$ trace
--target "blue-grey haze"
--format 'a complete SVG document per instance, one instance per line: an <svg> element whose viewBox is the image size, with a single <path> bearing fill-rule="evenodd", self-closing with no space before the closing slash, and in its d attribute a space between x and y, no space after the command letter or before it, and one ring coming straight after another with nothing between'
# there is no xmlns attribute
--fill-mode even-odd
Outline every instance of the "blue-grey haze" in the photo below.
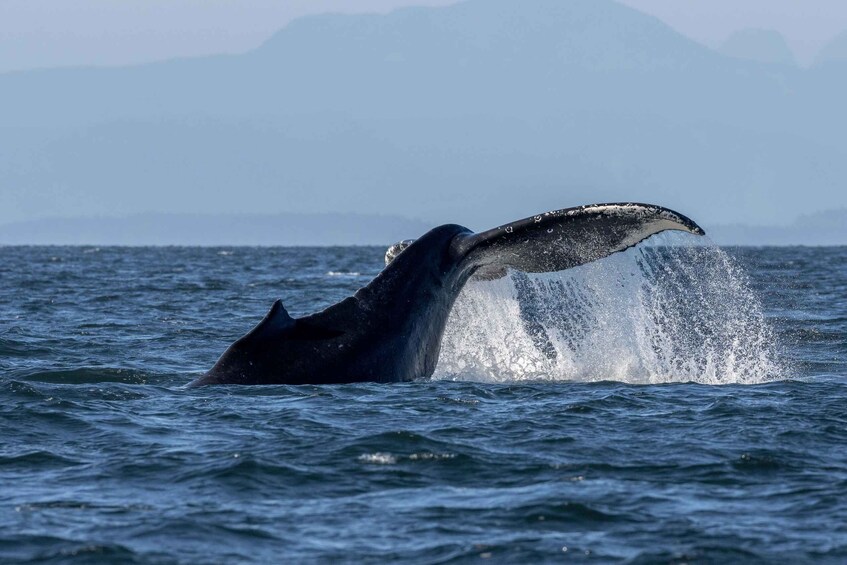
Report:
<svg viewBox="0 0 847 565"><path fill-rule="evenodd" d="M847 5L841 0L753 0L620 0L620 2L657 17L685 35L712 47L718 47L730 36L737 31L751 28L777 31L784 36L800 64L806 66L812 64L823 46L837 35L847 29Z"/></svg>
<svg viewBox="0 0 847 565"><path fill-rule="evenodd" d="M257 46L292 19L303 15L330 12L344 13L385 12L402 5L447 5L458 0L287 0L120 0L77 0L70 2L55 0L0 0L0 71L76 65L123 65L186 56L244 52ZM773 29L783 34L802 65L811 64L825 43L847 28L847 4L840 0L660 0L618 0L623 4L658 17L682 33L709 46L717 47L735 31L750 28Z"/></svg>
<svg viewBox="0 0 847 565"><path fill-rule="evenodd" d="M782 35L774 30L768 30L749 28L734 33L720 46L720 52L733 57L766 63L772 63L784 65L792 65L796 64L794 55Z"/></svg>
<svg viewBox="0 0 847 565"><path fill-rule="evenodd" d="M259 0L77 0L71 3L58 0L0 0L0 72L79 65L115 66L144 63L172 58L227 53L240 53L254 48L294 18L316 13L382 13L404 5L440 5L453 3L457 0Z"/></svg>
<svg viewBox="0 0 847 565"><path fill-rule="evenodd" d="M786 225L798 216L847 206L847 142L842 100L847 97L847 64L829 59L808 69L746 61L720 54L689 40L655 18L607 0L533 1L475 0L441 8L408 8L385 15L328 15L297 19L257 49L243 55L206 57L115 69L84 68L0 74L0 224L54 216L130 215L149 211L198 214L347 213L411 216L429 223L456 222L480 229L549 209L595 201L648 200L681 210L704 224Z"/></svg>
<svg viewBox="0 0 847 565"><path fill-rule="evenodd" d="M429 223L403 217L366 214L218 214L211 215L146 213L120 217L46 218L0 225L0 245L161 245L215 246L228 245L285 245L292 246L315 245L323 246L342 245L387 245L405 239L414 238L435 226Z"/></svg>
<svg viewBox="0 0 847 565"><path fill-rule="evenodd" d="M847 29L825 45L818 55L816 63L822 65L833 62L838 62L843 63L847 62Z"/></svg>

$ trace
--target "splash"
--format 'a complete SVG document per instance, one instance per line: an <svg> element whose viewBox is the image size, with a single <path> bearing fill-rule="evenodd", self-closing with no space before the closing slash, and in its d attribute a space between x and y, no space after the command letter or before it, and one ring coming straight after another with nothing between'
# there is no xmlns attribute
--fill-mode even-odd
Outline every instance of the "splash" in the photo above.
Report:
<svg viewBox="0 0 847 565"><path fill-rule="evenodd" d="M664 233L648 243L599 261L561 272L529 275L517 272L496 281L472 281L465 287L450 315L435 378L499 382L528 380L619 381L634 383L696 382L708 384L757 383L768 381L783 373L777 359L774 334L763 317L762 308L740 266L718 246L689 244L691 237Z"/></svg>

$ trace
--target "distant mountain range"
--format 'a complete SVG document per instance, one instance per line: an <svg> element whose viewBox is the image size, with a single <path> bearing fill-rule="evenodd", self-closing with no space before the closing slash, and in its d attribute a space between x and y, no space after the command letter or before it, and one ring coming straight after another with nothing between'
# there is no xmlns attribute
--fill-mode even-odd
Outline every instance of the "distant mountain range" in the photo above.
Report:
<svg viewBox="0 0 847 565"><path fill-rule="evenodd" d="M491 226L546 210L599 201L648 201L678 209L705 224L782 224L802 213L847 206L847 112L847 72L839 62L826 62L806 70L727 57L684 38L656 19L608 0L473 0L447 7L402 9L388 15L307 17L292 23L258 49L245 55L198 58L116 69L68 69L0 74L0 223L21 222L35 217L132 216L146 210L183 214L357 213L420 217L425 222Z"/></svg>
<svg viewBox="0 0 847 565"><path fill-rule="evenodd" d="M718 225L708 230L708 234L712 240L721 245L752 245L756 246L769 245L806 245L810 246L827 245L847 246L847 209L841 209L802 216L790 225L770 226Z"/></svg>
<svg viewBox="0 0 847 565"><path fill-rule="evenodd" d="M0 225L0 245L210 245L214 246L239 245L329 246L338 245L387 245L404 239L415 238L432 227L424 222L393 216L343 214L275 214L255 215L233 214L212 215L147 213L122 217L49 218Z"/></svg>
<svg viewBox="0 0 847 565"><path fill-rule="evenodd" d="M847 30L838 35L825 45L816 58L816 64L821 65L836 62L847 63Z"/></svg>
<svg viewBox="0 0 847 565"><path fill-rule="evenodd" d="M405 239L415 239L435 226L427 222L394 216L343 214L275 214L255 215L233 214L212 215L147 213L122 217L48 218L0 225L0 245L177 245L198 246L259 245L304 246L387 245ZM760 226L726 225L706 226L708 236L719 245L847 245L847 209L805 216L788 226ZM469 227L479 230L491 227L479 225Z"/></svg>
<svg viewBox="0 0 847 565"><path fill-rule="evenodd" d="M796 62L794 55L783 36L776 31L759 29L744 29L734 33L721 45L719 52L732 57L765 63L794 66Z"/></svg>

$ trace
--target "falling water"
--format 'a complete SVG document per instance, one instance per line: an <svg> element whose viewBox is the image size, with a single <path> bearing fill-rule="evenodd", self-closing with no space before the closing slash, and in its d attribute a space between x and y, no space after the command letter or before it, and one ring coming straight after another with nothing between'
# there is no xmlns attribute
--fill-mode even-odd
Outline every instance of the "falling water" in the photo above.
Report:
<svg viewBox="0 0 847 565"><path fill-rule="evenodd" d="M785 374L779 363L774 335L764 319L760 303L750 288L746 275L735 261L715 245L692 245L690 237L665 233L627 252L559 273L529 274L514 272L496 281L471 281L460 296L450 315L435 378L482 381L559 380L588 381L611 380L635 383L694 382L716 384L764 382Z"/></svg>

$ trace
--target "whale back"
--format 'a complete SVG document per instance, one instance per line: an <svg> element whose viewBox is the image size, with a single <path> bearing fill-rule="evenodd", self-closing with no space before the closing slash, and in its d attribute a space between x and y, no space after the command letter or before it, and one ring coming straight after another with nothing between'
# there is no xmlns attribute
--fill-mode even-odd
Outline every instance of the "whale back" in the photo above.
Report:
<svg viewBox="0 0 847 565"><path fill-rule="evenodd" d="M472 233L466 228L454 224L435 228L407 247L372 281L353 295L317 313L293 320L277 300L270 311L256 327L229 347L210 371L192 384L234 384L275 383L279 384L338 383L366 381L387 382L427 377L434 371L440 349L441 338L451 306L462 285L451 245L456 235Z"/></svg>

